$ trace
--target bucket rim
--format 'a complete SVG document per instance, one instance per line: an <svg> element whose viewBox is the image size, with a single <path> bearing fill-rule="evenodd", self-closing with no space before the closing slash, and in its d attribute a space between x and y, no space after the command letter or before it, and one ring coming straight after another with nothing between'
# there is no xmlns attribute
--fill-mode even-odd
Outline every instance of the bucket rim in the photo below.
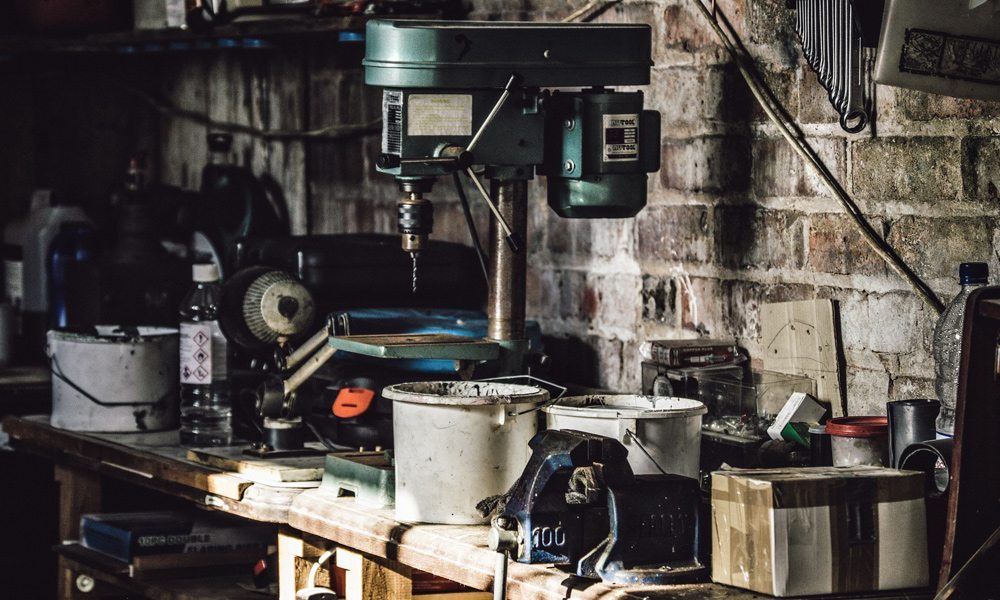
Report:
<svg viewBox="0 0 1000 600"><path fill-rule="evenodd" d="M176 338L179 334L179 329L162 326L137 326L138 338L121 329L122 326L100 324L87 329L63 328L50 329L47 333L48 339L64 342L103 344L114 343L140 343L172 338Z"/></svg>
<svg viewBox="0 0 1000 600"><path fill-rule="evenodd" d="M546 402L549 397L549 392L541 387L503 382L470 380L471 381L444 381L406 382L384 387L381 396L395 402L430 405L469 406L509 405L514 404L534 404ZM496 389L496 394L475 395L470 392L478 386L488 386ZM449 394L439 393L446 387L469 387L470 393ZM409 386L422 386L426 391L406 389Z"/></svg>
<svg viewBox="0 0 1000 600"><path fill-rule="evenodd" d="M603 419L616 419L621 417L637 419L654 419L679 418L704 415L708 412L707 406L698 400L673 396L660 396L625 394L589 394L591 395L564 397L557 402L542 409L545 413L563 416ZM613 404L616 399L620 401L625 399L649 402L650 407L632 406L624 406ZM673 408L653 408L658 401L679 401L684 405Z"/></svg>

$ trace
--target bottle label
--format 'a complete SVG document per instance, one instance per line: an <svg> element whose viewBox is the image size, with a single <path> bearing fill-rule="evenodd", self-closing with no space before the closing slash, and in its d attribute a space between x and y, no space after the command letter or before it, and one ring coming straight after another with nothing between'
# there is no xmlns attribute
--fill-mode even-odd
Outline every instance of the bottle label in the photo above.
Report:
<svg viewBox="0 0 1000 600"><path fill-rule="evenodd" d="M184 322L180 324L180 383L185 384L211 384L213 373L213 322L207 322Z"/></svg>
<svg viewBox="0 0 1000 600"><path fill-rule="evenodd" d="M212 381L216 382L221 381L225 381L228 377L228 347L227 340L223 334L217 321L211 321L212 333L212 341L211 345L212 353Z"/></svg>
<svg viewBox="0 0 1000 600"><path fill-rule="evenodd" d="M21 307L23 296L23 281L22 276L23 266L23 262L19 260L8 260L4 260L4 291L5 297L16 309Z"/></svg>

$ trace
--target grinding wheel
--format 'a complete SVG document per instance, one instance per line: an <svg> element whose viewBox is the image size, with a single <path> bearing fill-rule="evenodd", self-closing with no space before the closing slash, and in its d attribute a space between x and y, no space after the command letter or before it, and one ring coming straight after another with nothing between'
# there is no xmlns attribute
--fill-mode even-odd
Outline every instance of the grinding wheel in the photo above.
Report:
<svg viewBox="0 0 1000 600"><path fill-rule="evenodd" d="M285 272L265 267L248 267L234 274L223 286L219 323L222 331L231 342L248 351L255 352L267 350L281 339L292 339L309 330L314 319L314 302L311 294L298 280Z"/></svg>

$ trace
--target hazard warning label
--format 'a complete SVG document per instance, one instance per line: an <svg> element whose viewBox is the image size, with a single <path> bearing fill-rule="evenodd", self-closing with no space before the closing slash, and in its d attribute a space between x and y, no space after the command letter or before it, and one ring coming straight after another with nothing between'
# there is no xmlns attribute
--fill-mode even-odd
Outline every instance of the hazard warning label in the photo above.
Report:
<svg viewBox="0 0 1000 600"><path fill-rule="evenodd" d="M213 322L187 322L180 325L180 380L182 384L206 384L211 382L212 376L212 346Z"/></svg>

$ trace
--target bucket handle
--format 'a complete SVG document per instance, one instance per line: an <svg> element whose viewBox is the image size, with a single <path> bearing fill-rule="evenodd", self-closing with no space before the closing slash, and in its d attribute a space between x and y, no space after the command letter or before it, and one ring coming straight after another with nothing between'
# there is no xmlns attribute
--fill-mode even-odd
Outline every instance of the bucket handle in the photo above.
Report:
<svg viewBox="0 0 1000 600"><path fill-rule="evenodd" d="M652 455L647 450L633 430L625 429L625 435L634 441L642 452L664 476L668 474L660 465Z"/></svg>
<svg viewBox="0 0 1000 600"><path fill-rule="evenodd" d="M568 388L532 375L510 375L508 376L500 376L496 377L479 379L479 381L507 381L517 379L526 379L530 381L538 382L559 390L558 394L552 397L550 391L550 400L540 404L533 408L518 412L511 413L513 417L526 414L537 411L554 404L566 394Z"/></svg>
<svg viewBox="0 0 1000 600"><path fill-rule="evenodd" d="M64 374L54 353L49 354L51 365L51 375L63 382L86 399L102 407L139 406L151 406L163 404L171 395L177 394L177 388L171 388L158 400L146 402L123 402L119 403L102 401L83 389Z"/></svg>
<svg viewBox="0 0 1000 600"><path fill-rule="evenodd" d="M622 443L626 442L631 436L637 443L641 443L635 432L638 431L636 419L623 417L619 414L617 419L618 433L618 438Z"/></svg>

